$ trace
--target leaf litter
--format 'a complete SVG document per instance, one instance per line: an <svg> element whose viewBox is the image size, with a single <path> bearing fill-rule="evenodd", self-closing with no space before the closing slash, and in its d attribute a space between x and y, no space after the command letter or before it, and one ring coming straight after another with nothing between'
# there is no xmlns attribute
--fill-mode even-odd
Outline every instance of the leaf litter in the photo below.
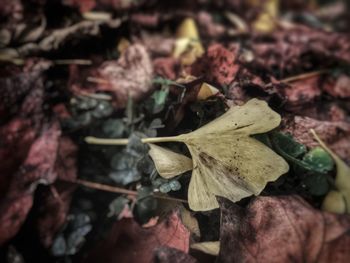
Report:
<svg viewBox="0 0 350 263"><path fill-rule="evenodd" d="M171 3L156 1L31 1L30 5L18 0L1 6L0 55L0 81L4 90L0 110L0 156L7 161L0 163L1 179L1 236L0 261L13 262L17 258L26 262L34 261L55 262L65 260L77 262L104 258L106 262L136 262L131 251L138 251L137 258L149 262L212 262L251 261L253 256L264 262L324 261L347 262L349 257L345 249L348 235L347 180L350 149L348 91L349 67L348 7L341 1L324 5L323 1L264 1L198 1ZM83 141L87 136L110 139L121 142L119 146L89 145ZM176 216L175 225L186 231L173 231L172 220ZM117 235L111 230L113 225L124 232ZM314 129L321 141L316 141L310 129ZM169 230L160 235L156 233L160 227ZM231 121L244 125L239 130ZM288 235L288 245L281 246ZM150 145L141 142L153 139ZM235 211L228 217L229 209Z"/></svg>

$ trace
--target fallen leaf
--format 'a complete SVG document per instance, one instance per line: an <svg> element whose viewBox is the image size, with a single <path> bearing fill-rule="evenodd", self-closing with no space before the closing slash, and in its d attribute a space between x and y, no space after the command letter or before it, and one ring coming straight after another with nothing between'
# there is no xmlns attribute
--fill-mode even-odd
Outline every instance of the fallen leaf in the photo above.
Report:
<svg viewBox="0 0 350 263"><path fill-rule="evenodd" d="M64 224L70 207L72 196L76 187L77 186L58 181L47 189L39 205L40 216L37 220L37 226L41 242L46 247L50 247L55 236ZM76 157L77 153L77 146L67 137L61 137L59 141L58 152L55 167L55 171L57 174L57 178L60 179L71 181L75 180L77 176Z"/></svg>
<svg viewBox="0 0 350 263"><path fill-rule="evenodd" d="M152 262L159 263L197 263L197 260L188 254L185 253L180 250L164 246L155 250L154 255L154 261Z"/></svg>
<svg viewBox="0 0 350 263"><path fill-rule="evenodd" d="M107 263L117 262L122 263L130 262L131 263L137 262L142 263L147 263L152 262L154 252L160 247L167 246L181 251L187 253L189 248L189 233L185 226L183 226L177 212L172 212L167 219L153 227L147 228L143 228L132 219L123 219L115 223L112 229L107 237L100 241L96 248L91 251L88 256L83 262L86 263L100 261Z"/></svg>
<svg viewBox="0 0 350 263"><path fill-rule="evenodd" d="M251 202L246 209L225 200L220 200L221 212L221 230L220 240L221 244L218 262L257 262L278 262L347 262L350 257L350 251L347 249L350 244L350 236L349 232L350 224L350 217L346 215L338 215L324 212L314 209L301 198L297 196L281 196L277 197L258 197Z"/></svg>
<svg viewBox="0 0 350 263"><path fill-rule="evenodd" d="M278 15L279 7L279 0L268 0L263 2L261 9L262 9L258 17L253 23L252 25L255 30L259 32L266 33L272 32L275 29L276 25L276 21L275 21ZM254 5L261 4L261 2L252 0L250 2Z"/></svg>
<svg viewBox="0 0 350 263"><path fill-rule="evenodd" d="M220 207L215 196L225 197L234 202L251 195L258 195L264 188L269 181L273 181L289 170L289 166L284 159L256 139L250 137L250 135L267 132L278 126L281 120L280 116L268 107L267 102L253 99L242 106L233 107L221 116L193 132L172 137L145 138L140 140L144 143L171 142L182 142L186 144L191 154L193 163L193 170L188 192L188 200L190 208L195 211L207 211ZM96 144L125 144L125 140L96 138L87 136L86 142Z"/></svg>
<svg viewBox="0 0 350 263"><path fill-rule="evenodd" d="M114 98L113 103L116 108L125 108L129 96L136 101L139 100L152 90L152 81L153 67L149 56L145 48L139 44L135 44L129 46L122 54L118 61L110 61L104 62L98 70L97 77L104 80L104 83L99 83L95 90L98 91L110 92Z"/></svg>
<svg viewBox="0 0 350 263"><path fill-rule="evenodd" d="M212 82L217 83L222 86L227 85L231 83L235 77L239 67L236 63L236 50L231 51L227 49L220 44L214 44L209 46L206 53L191 66L191 74L195 76L203 76L207 82Z"/></svg>
<svg viewBox="0 0 350 263"><path fill-rule="evenodd" d="M180 66L178 60L172 57L161 57L153 60L153 65L155 74L162 77L173 80L175 80L177 75L178 75L179 67Z"/></svg>
<svg viewBox="0 0 350 263"><path fill-rule="evenodd" d="M296 81L288 84L284 89L280 89L281 96L285 98L287 102L286 108L300 106L305 104L314 102L317 98L321 96L320 81L319 76L315 76L309 78Z"/></svg>
<svg viewBox="0 0 350 263"><path fill-rule="evenodd" d="M198 24L201 30L201 32L204 36L214 38L218 38L224 35L226 31L226 30L225 26L219 23L215 22L213 16L208 12L204 11L200 11L198 14L197 21L198 19Z"/></svg>
<svg viewBox="0 0 350 263"><path fill-rule="evenodd" d="M1 97L2 101L0 131L1 142L0 147L0 157L6 162L0 162L0 172L2 175L0 179L0 244L5 242L15 235L23 223L33 203L33 193L38 183L51 184L56 178L56 174L53 168L55 163L60 132L58 122L48 120L43 113L44 90L43 79L43 70L47 68L39 62L32 67L26 66L13 72L8 78L1 79L4 95Z"/></svg>
<svg viewBox="0 0 350 263"><path fill-rule="evenodd" d="M192 155L194 167L189 187L188 199L190 208L196 211L200 210L209 210L219 207L214 195L223 196L234 202L253 194L258 195L265 186L267 182L275 180L281 175L288 171L288 164L280 157L271 150L248 135L266 132L278 126L280 121L280 116L269 108L265 102L254 99L252 99L243 106L238 106L232 108L220 117L190 134L180 135L181 140L187 145Z"/></svg>
<svg viewBox="0 0 350 263"><path fill-rule="evenodd" d="M261 41L261 36L256 36L254 43L251 47L255 59L250 63L254 68L262 68L272 73L279 72L279 77L284 77L290 74L294 74L302 69L308 69L319 68L320 64L324 68L330 67L336 63L350 63L350 53L349 36L324 30L321 30L301 25L294 25L290 28L281 28L270 34L269 40Z"/></svg>
<svg viewBox="0 0 350 263"><path fill-rule="evenodd" d="M336 81L334 81L323 86L323 89L332 96L337 98L341 98L345 99L346 98L350 98L350 77L344 74L343 74L338 77L337 77Z"/></svg>
<svg viewBox="0 0 350 263"><path fill-rule="evenodd" d="M149 144L150 148L149 154L155 164L158 174L167 179L183 173L187 171L192 170L193 166L191 159L181 154L172 151L166 148L158 146L154 144Z"/></svg>
<svg viewBox="0 0 350 263"><path fill-rule="evenodd" d="M1 200L0 205L0 245L15 235L23 223L33 203L33 193L39 183L50 184L56 179L56 174L53 169L56 159L58 140L60 133L57 123L53 123L43 128L40 135L33 143L30 147L28 153L23 162L12 176L11 181L5 195Z"/></svg>
<svg viewBox="0 0 350 263"><path fill-rule="evenodd" d="M191 248L194 249L201 251L207 254L216 256L219 254L220 246L220 241L209 241L207 242L203 242L191 244Z"/></svg>

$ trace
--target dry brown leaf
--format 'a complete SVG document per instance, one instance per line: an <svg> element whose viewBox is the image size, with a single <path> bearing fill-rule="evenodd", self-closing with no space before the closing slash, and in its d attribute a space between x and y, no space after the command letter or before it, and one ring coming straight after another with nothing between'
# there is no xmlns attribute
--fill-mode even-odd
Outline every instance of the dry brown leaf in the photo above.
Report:
<svg viewBox="0 0 350 263"><path fill-rule="evenodd" d="M132 219L123 219L115 223L114 226L106 238L100 242L89 254L83 262L84 263L104 262L107 263L148 263L152 262L154 252L160 247L167 246L181 251L187 253L189 249L189 233L185 226L183 226L177 212L173 212L167 219L153 227L147 228L143 228Z"/></svg>
<svg viewBox="0 0 350 263"><path fill-rule="evenodd" d="M221 86L228 85L233 81L240 66L236 62L236 56L239 50L230 50L226 48L220 44L213 44L207 48L207 52L191 66L191 74L195 76L202 76L206 81L220 84Z"/></svg>
<svg viewBox="0 0 350 263"><path fill-rule="evenodd" d="M154 263L197 263L198 261L194 258L188 254L185 253L177 249L172 248L163 246L155 250L154 257Z"/></svg>
<svg viewBox="0 0 350 263"><path fill-rule="evenodd" d="M313 208L301 198L296 196L282 196L278 197L258 197L253 201L244 209L225 200L220 201L221 211L221 230L220 240L221 244L218 262L224 263L241 262L279 263L312 262L324 263L333 262L349 262L350 256L350 216L346 215L339 215L323 212Z"/></svg>
<svg viewBox="0 0 350 263"><path fill-rule="evenodd" d="M143 45L135 44L128 47L123 53L117 62L110 61L103 64L99 70L99 74L98 77L107 81L106 85L102 83L98 86L98 90L111 92L114 96L116 108L125 108L129 94L134 100L138 100L148 93L151 89L153 67L149 56Z"/></svg>

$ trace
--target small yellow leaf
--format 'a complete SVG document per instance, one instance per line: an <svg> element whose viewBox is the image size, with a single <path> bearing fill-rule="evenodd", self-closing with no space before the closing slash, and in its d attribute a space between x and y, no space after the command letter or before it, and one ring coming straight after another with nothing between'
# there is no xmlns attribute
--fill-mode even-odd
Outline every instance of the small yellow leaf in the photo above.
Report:
<svg viewBox="0 0 350 263"><path fill-rule="evenodd" d="M220 246L220 241L208 241L210 242L205 242L195 243L191 245L191 248L194 249L201 251L207 254L216 256L219 254Z"/></svg>
<svg viewBox="0 0 350 263"><path fill-rule="evenodd" d="M190 232L195 234L196 236L200 237L200 232L199 225L197 220L192 214L192 213L183 206L181 206L180 211L181 218L182 222Z"/></svg>
<svg viewBox="0 0 350 263"><path fill-rule="evenodd" d="M199 57L204 53L204 49L200 41L199 34L195 22L192 18L186 18L180 25L177 30L177 40L176 40L173 52L173 57L177 58L181 58L181 63L184 65L190 65Z"/></svg>
<svg viewBox="0 0 350 263"><path fill-rule="evenodd" d="M335 186L339 192L340 192L343 197L343 202L345 202L346 209L345 210L346 213L350 213L350 167L335 154L332 150L328 148L322 140L321 140L313 129L311 129L311 132L320 145L331 155L336 165L337 169L337 174L335 180ZM328 197L330 198L335 199L334 197ZM337 204L337 206L342 206L339 204ZM330 209L328 205L326 207ZM328 199L326 195L326 200ZM338 200L342 200L340 199L338 198Z"/></svg>
<svg viewBox="0 0 350 263"><path fill-rule="evenodd" d="M126 49L130 46L130 42L126 39L125 38L121 38L119 42L118 41L117 49L120 54L124 53Z"/></svg>
<svg viewBox="0 0 350 263"><path fill-rule="evenodd" d="M346 205L345 200L342 194L338 191L335 191L333 190L328 193L323 201L322 206L322 210L335 213L342 214L346 213Z"/></svg>
<svg viewBox="0 0 350 263"><path fill-rule="evenodd" d="M181 154L179 154L163 147L158 146L154 144L149 144L150 148L149 154L155 164L158 173L161 176L168 179L183 173L187 171L192 170L193 167L191 159Z"/></svg>
<svg viewBox="0 0 350 263"><path fill-rule="evenodd" d="M253 23L253 28L257 31L264 33L268 33L274 30L276 26L275 18L276 19L278 15L279 1L279 0L265 0L262 6L262 11L260 15L258 17Z"/></svg>
<svg viewBox="0 0 350 263"><path fill-rule="evenodd" d="M177 29L176 36L178 39L181 38L195 39L199 39L199 34L196 25L195 21L191 18L188 18L184 19Z"/></svg>
<svg viewBox="0 0 350 263"><path fill-rule="evenodd" d="M210 97L219 93L219 90L213 86L209 84L204 82L201 86L198 94L197 97L198 100L205 100Z"/></svg>

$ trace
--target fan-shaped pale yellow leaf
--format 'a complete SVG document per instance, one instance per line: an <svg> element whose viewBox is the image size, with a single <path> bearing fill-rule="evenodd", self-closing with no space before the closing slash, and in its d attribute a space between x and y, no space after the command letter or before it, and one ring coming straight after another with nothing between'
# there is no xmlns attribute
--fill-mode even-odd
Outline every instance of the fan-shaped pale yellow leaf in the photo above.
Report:
<svg viewBox="0 0 350 263"><path fill-rule="evenodd" d="M152 159L155 163L156 169L160 176L168 179L183 173L187 171L192 170L193 165L192 164L192 160L184 155L174 152L166 148L158 146L154 144L149 144L150 148L149 154Z"/></svg>
<svg viewBox="0 0 350 263"><path fill-rule="evenodd" d="M234 202L251 195L258 195L269 181L273 181L288 171L289 167L286 161L269 148L249 135L267 132L278 126L281 120L279 114L275 112L263 101L252 99L242 106L235 106L218 118L197 130L190 133L172 137L148 138L141 139L143 143L164 142L182 142L186 144L192 157L193 170L188 192L188 201L191 209L197 211L206 211L220 207L215 196L222 196ZM113 140L91 138L86 139L89 143L108 144L124 144L126 140ZM169 157L166 162L165 168L174 165L179 161L173 161L177 158ZM175 170L173 169L169 174L175 174Z"/></svg>
<svg viewBox="0 0 350 263"><path fill-rule="evenodd" d="M216 256L219 254L220 246L220 241L208 241L210 242L205 242L195 243L191 245L191 248L194 249L201 251L207 254Z"/></svg>
<svg viewBox="0 0 350 263"><path fill-rule="evenodd" d="M286 161L269 148L255 139L250 137L250 135L269 131L279 125L280 121L280 116L268 107L267 103L256 99L252 99L243 106L234 107L218 118L197 130L191 133L179 136L183 142L187 145L191 153L193 160L193 172L189 188L188 198L190 208L196 211L210 210L218 207L218 203L213 198L215 195L227 198L234 202L251 195L258 195L269 181L274 181L281 175L287 172L289 168Z"/></svg>

